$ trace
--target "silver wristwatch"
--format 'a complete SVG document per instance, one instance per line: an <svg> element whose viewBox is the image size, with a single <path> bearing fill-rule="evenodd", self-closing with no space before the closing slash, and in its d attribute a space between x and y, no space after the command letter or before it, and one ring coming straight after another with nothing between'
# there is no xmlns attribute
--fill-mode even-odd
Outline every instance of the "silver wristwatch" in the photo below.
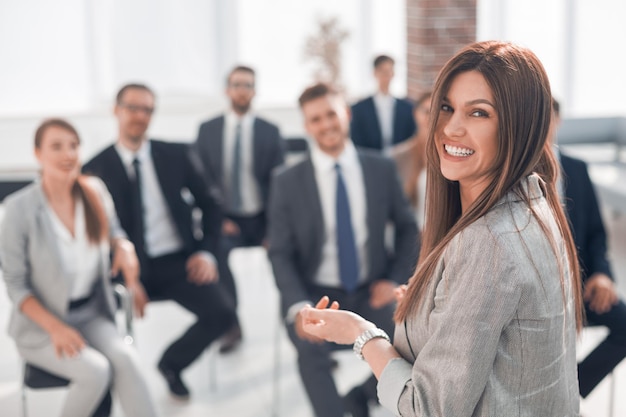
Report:
<svg viewBox="0 0 626 417"><path fill-rule="evenodd" d="M355 354L359 359L364 360L362 353L363 348L366 343L375 338L382 338L390 342L390 339L386 332L379 328L369 329L362 333L355 341L353 346L353 350Z"/></svg>

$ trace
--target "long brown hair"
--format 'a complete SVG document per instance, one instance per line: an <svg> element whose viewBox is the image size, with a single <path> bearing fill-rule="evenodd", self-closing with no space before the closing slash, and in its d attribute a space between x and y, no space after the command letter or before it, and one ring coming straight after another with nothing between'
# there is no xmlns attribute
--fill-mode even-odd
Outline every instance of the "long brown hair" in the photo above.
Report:
<svg viewBox="0 0 626 417"><path fill-rule="evenodd" d="M104 208L96 190L89 183L86 175L79 175L73 187L73 193L76 198L80 198L84 207L86 230L89 241L93 243L99 243L108 236L108 224ZM80 137L76 129L68 122L62 119L56 118L52 118L43 121L39 126L35 132L34 145L37 148L41 148L43 137L48 128L55 127L68 131L75 136L80 144Z"/></svg>
<svg viewBox="0 0 626 417"><path fill-rule="evenodd" d="M499 200L512 191L521 197L532 211L532 206L522 186L523 180L531 173L536 172L545 182L544 193L565 243L571 283L576 309L576 319L578 330L582 325L583 310L579 269L576 250L565 214L559 201L556 185L556 180L559 168L547 139L551 115L551 93L547 74L537 57L529 50L507 42L487 41L468 45L448 61L439 73L433 92L431 109L440 109L451 84L458 74L469 71L476 71L482 74L492 91L498 116L498 132L499 148L490 173L492 181L467 210L462 214L458 182L450 181L442 176L435 140L440 111L432 111L427 146L427 188L426 215L428 219L423 232L419 266L409 283L407 294L399 305L394 319L402 321L417 308L434 273L436 267L448 243L461 231L487 213ZM551 239L547 227L536 213L532 212L550 241L556 256L556 243ZM565 292L566 284L561 273L561 286Z"/></svg>

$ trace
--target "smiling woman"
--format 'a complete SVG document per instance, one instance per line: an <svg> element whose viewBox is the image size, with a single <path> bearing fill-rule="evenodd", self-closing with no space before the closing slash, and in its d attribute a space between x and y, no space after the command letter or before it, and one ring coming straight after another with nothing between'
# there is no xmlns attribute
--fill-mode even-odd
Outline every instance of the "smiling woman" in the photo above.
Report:
<svg viewBox="0 0 626 417"><path fill-rule="evenodd" d="M367 361L378 378L379 401L399 416L443 415L463 416L554 415L577 416L579 399L575 355L576 331L581 325L581 288L575 248L556 190L557 166L550 146L546 142L551 114L550 86L541 63L531 51L509 43L483 42L467 46L445 64L439 75L432 96L432 112L427 148L428 166L427 170L426 219L418 268L405 289L398 291L399 305L395 316L397 323L393 345L370 322L325 299L315 308L306 308L301 312L304 330L317 337L343 344L355 343L355 351Z"/></svg>
<svg viewBox="0 0 626 417"><path fill-rule="evenodd" d="M101 181L80 175L79 137L73 126L61 119L48 119L41 124L35 133L35 153L41 168L41 179L8 197L5 203L5 214L0 230L0 255L8 294L13 304L9 331L21 356L29 363L71 381L62 412L62 416L108 415L110 402L103 399L112 381L119 394L122 406L128 415L151 417L156 414L139 367L137 352L123 341L117 332L114 320L115 307L110 278L113 271L121 271L128 283L138 278L138 264L133 245L127 240L117 221L110 196ZM109 265L110 247L113 253L113 265Z"/></svg>

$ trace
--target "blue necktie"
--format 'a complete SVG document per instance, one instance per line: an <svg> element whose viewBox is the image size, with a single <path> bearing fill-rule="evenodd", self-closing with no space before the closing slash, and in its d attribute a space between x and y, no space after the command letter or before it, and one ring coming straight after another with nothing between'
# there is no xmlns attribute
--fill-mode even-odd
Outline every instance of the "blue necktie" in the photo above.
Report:
<svg viewBox="0 0 626 417"><path fill-rule="evenodd" d="M241 186L240 182L241 178L242 155L241 154L241 123L237 123L235 131L235 141L233 149L233 155L231 171L230 197L231 209L235 214L241 212L242 205Z"/></svg>
<svg viewBox="0 0 626 417"><path fill-rule="evenodd" d="M358 287L359 268L354 233L351 220L350 205L346 187L343 178L340 165L336 163L335 167L337 175L336 200L336 227L340 277L344 288L349 293L354 291Z"/></svg>

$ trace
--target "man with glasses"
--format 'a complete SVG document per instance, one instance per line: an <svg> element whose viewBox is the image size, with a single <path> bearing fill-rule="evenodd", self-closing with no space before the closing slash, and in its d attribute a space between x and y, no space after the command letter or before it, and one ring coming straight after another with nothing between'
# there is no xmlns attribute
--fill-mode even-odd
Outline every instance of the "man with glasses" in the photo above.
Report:
<svg viewBox="0 0 626 417"><path fill-rule="evenodd" d="M228 262L230 251L237 247L249 247L262 245L265 238L266 220L265 212L269 193L271 173L284 159L282 140L277 126L255 115L251 110L252 99L255 95L255 73L252 68L245 66L237 66L229 72L226 81L226 94L230 102L230 108L223 114L202 124L199 130L196 146L205 168L205 172L210 182L216 181L223 191L225 218L222 224L222 236L219 260L220 274L220 282L230 294L237 306L237 296L235 284ZM224 353L231 351L238 346L242 338L241 328L238 320L223 339L220 351Z"/></svg>
<svg viewBox="0 0 626 417"><path fill-rule="evenodd" d="M168 385L170 392L179 399L188 399L189 392L180 375L212 342L222 336L232 325L235 319L234 309L220 286L216 285L218 274L215 256L218 250L222 215L218 200L204 181L201 164L193 158L188 145L148 139L146 134L154 109L155 95L147 86L140 84L128 84L119 91L114 110L118 123L118 141L100 153L84 166L84 171L99 176L109 188L121 224L135 246L141 265L141 280L131 289L137 312L142 315L146 303L151 299L166 299L175 301L196 316L197 320L175 341L164 352L158 366ZM198 239L194 231L192 216L192 204L180 193L186 189L193 197L195 206L202 211L202 238Z"/></svg>

